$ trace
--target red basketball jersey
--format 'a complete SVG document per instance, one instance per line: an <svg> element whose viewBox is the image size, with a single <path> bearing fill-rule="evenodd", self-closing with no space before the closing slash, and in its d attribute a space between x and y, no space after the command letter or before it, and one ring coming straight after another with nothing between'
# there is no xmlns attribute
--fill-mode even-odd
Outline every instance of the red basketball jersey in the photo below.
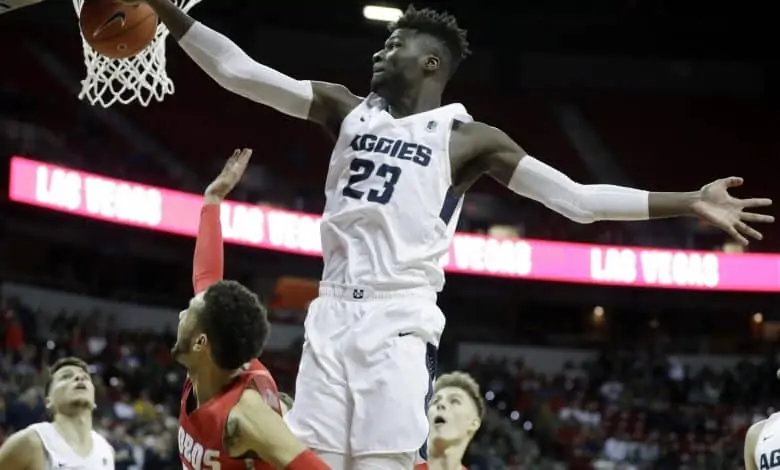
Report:
<svg viewBox="0 0 780 470"><path fill-rule="evenodd" d="M181 461L185 470L273 470L272 466L259 460L231 458L223 446L223 434L228 416L245 389L251 387L258 391L272 408L281 415L281 409L275 382L267 369L257 360L252 360L230 386L222 392L188 413L188 401L196 404L192 383L189 378L185 381L181 402L178 435L178 446Z"/></svg>

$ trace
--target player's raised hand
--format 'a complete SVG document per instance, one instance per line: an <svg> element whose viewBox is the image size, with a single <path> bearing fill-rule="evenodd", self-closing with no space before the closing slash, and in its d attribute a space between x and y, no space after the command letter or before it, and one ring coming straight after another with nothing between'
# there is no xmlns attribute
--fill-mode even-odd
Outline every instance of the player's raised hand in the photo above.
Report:
<svg viewBox="0 0 780 470"><path fill-rule="evenodd" d="M740 199L732 197L728 192L729 188L739 187L744 183L743 179L738 177L730 177L717 180L701 188L701 199L692 205L694 212L702 219L730 234L740 244L745 245L749 243L747 237L759 240L763 238L762 234L747 224L756 223L771 223L775 221L773 216L752 212L755 208L767 207L772 204L772 200L767 198L760 198Z"/></svg>
<svg viewBox="0 0 780 470"><path fill-rule="evenodd" d="M224 166L220 174L210 183L205 192L204 203L220 203L235 187L241 179L246 169L253 152L251 149L236 149Z"/></svg>

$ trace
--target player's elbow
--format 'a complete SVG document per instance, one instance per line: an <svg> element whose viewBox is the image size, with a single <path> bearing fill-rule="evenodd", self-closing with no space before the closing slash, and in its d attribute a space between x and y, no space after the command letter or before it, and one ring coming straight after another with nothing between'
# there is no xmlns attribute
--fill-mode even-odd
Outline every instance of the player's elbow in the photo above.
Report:
<svg viewBox="0 0 780 470"><path fill-rule="evenodd" d="M246 70L246 66L242 64L242 61L237 61L233 59L227 59L215 63L214 72L211 76L220 86L232 92L237 93L248 86L249 78Z"/></svg>
<svg viewBox="0 0 780 470"><path fill-rule="evenodd" d="M587 186L572 182L568 189L548 198L543 202L545 206L572 221L581 224L591 224L601 219L595 209L592 195L589 192Z"/></svg>

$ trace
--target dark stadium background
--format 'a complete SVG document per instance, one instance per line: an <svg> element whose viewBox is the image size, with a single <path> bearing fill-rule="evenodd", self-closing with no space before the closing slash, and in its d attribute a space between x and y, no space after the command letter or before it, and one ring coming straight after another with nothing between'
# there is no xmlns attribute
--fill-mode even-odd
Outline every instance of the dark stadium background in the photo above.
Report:
<svg viewBox="0 0 780 470"><path fill-rule="evenodd" d="M778 297L775 293L718 292L579 285L451 274L439 302L449 319L439 358L443 370L466 368L478 378L492 409L466 460L475 469L740 469L742 441L747 425L773 411L776 395ZM477 2L416 2L416 6L447 7L469 31L475 55L464 63L445 99L463 102L475 117L504 129L530 152L584 183L609 182L663 190L692 190L715 178L737 173L748 181L742 194L777 197L779 69L769 7L722 3L621 0L580 2L536 0L488 5ZM4 319L0 326L0 438L40 416L41 365L60 354L77 353L90 357L100 381L100 426L135 463L126 460L117 468L177 469L170 429L182 373L166 354L173 340L165 328L189 299L192 239L104 223L10 202L4 190L0 205L0 278ZM257 184L237 189L237 199L316 213L323 207L322 185L330 149L328 139L314 126L288 118L219 89L169 40L169 72L178 87L173 96L148 108L116 106L107 111L80 103L75 95L84 71L81 44L71 2L51 1L0 16L0 169L5 187L12 154L135 182L199 194L235 146L256 148ZM356 2L255 2L248 0L205 0L192 15L231 37L260 61L296 77L343 82L360 94L367 90L371 52L384 40L384 27L365 21ZM728 240L692 221L577 226L486 181L468 199L459 231L484 233L498 224L529 238L682 249L721 250ZM316 281L322 265L319 259L229 245L226 249L226 274L251 286L272 303L277 341L264 357L284 390L292 392L307 287L288 295L285 286ZM134 304L167 309L157 328L134 328ZM778 227L770 227L750 251L777 253L780 243ZM572 125L597 138L584 143L571 140Z"/></svg>

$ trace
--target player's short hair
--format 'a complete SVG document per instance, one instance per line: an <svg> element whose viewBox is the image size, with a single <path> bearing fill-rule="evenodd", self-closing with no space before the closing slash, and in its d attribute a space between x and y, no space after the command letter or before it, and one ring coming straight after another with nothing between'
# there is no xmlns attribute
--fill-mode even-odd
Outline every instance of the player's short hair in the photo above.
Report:
<svg viewBox="0 0 780 470"><path fill-rule="evenodd" d="M204 333L208 336L214 362L222 369L235 369L252 359L258 357L262 351L268 337L270 328L266 309L255 294L238 282L230 280L222 280L208 287L203 297L204 306L199 315L199 323Z"/></svg>
<svg viewBox="0 0 780 470"><path fill-rule="evenodd" d="M459 28L456 18L447 12L438 12L432 9L426 8L418 10L410 4L404 14L396 21L390 24L389 29L392 33L397 29L410 29L428 34L442 41L451 56L450 74L454 73L460 63L471 54L470 46L467 36L467 30Z"/></svg>
<svg viewBox="0 0 780 470"><path fill-rule="evenodd" d="M472 400L477 410L480 419L483 419L486 411L486 405L480 391L480 386L470 374L463 372L456 371L451 373L444 374L438 377L435 383L434 392L435 393L442 389L452 387L458 388L464 391Z"/></svg>
<svg viewBox="0 0 780 470"><path fill-rule="evenodd" d="M83 360L73 356L64 357L56 361L49 368L48 374L44 388L45 394L48 395L53 381L53 376L61 369L65 367L72 366L79 368L88 374L90 373L88 364Z"/></svg>

